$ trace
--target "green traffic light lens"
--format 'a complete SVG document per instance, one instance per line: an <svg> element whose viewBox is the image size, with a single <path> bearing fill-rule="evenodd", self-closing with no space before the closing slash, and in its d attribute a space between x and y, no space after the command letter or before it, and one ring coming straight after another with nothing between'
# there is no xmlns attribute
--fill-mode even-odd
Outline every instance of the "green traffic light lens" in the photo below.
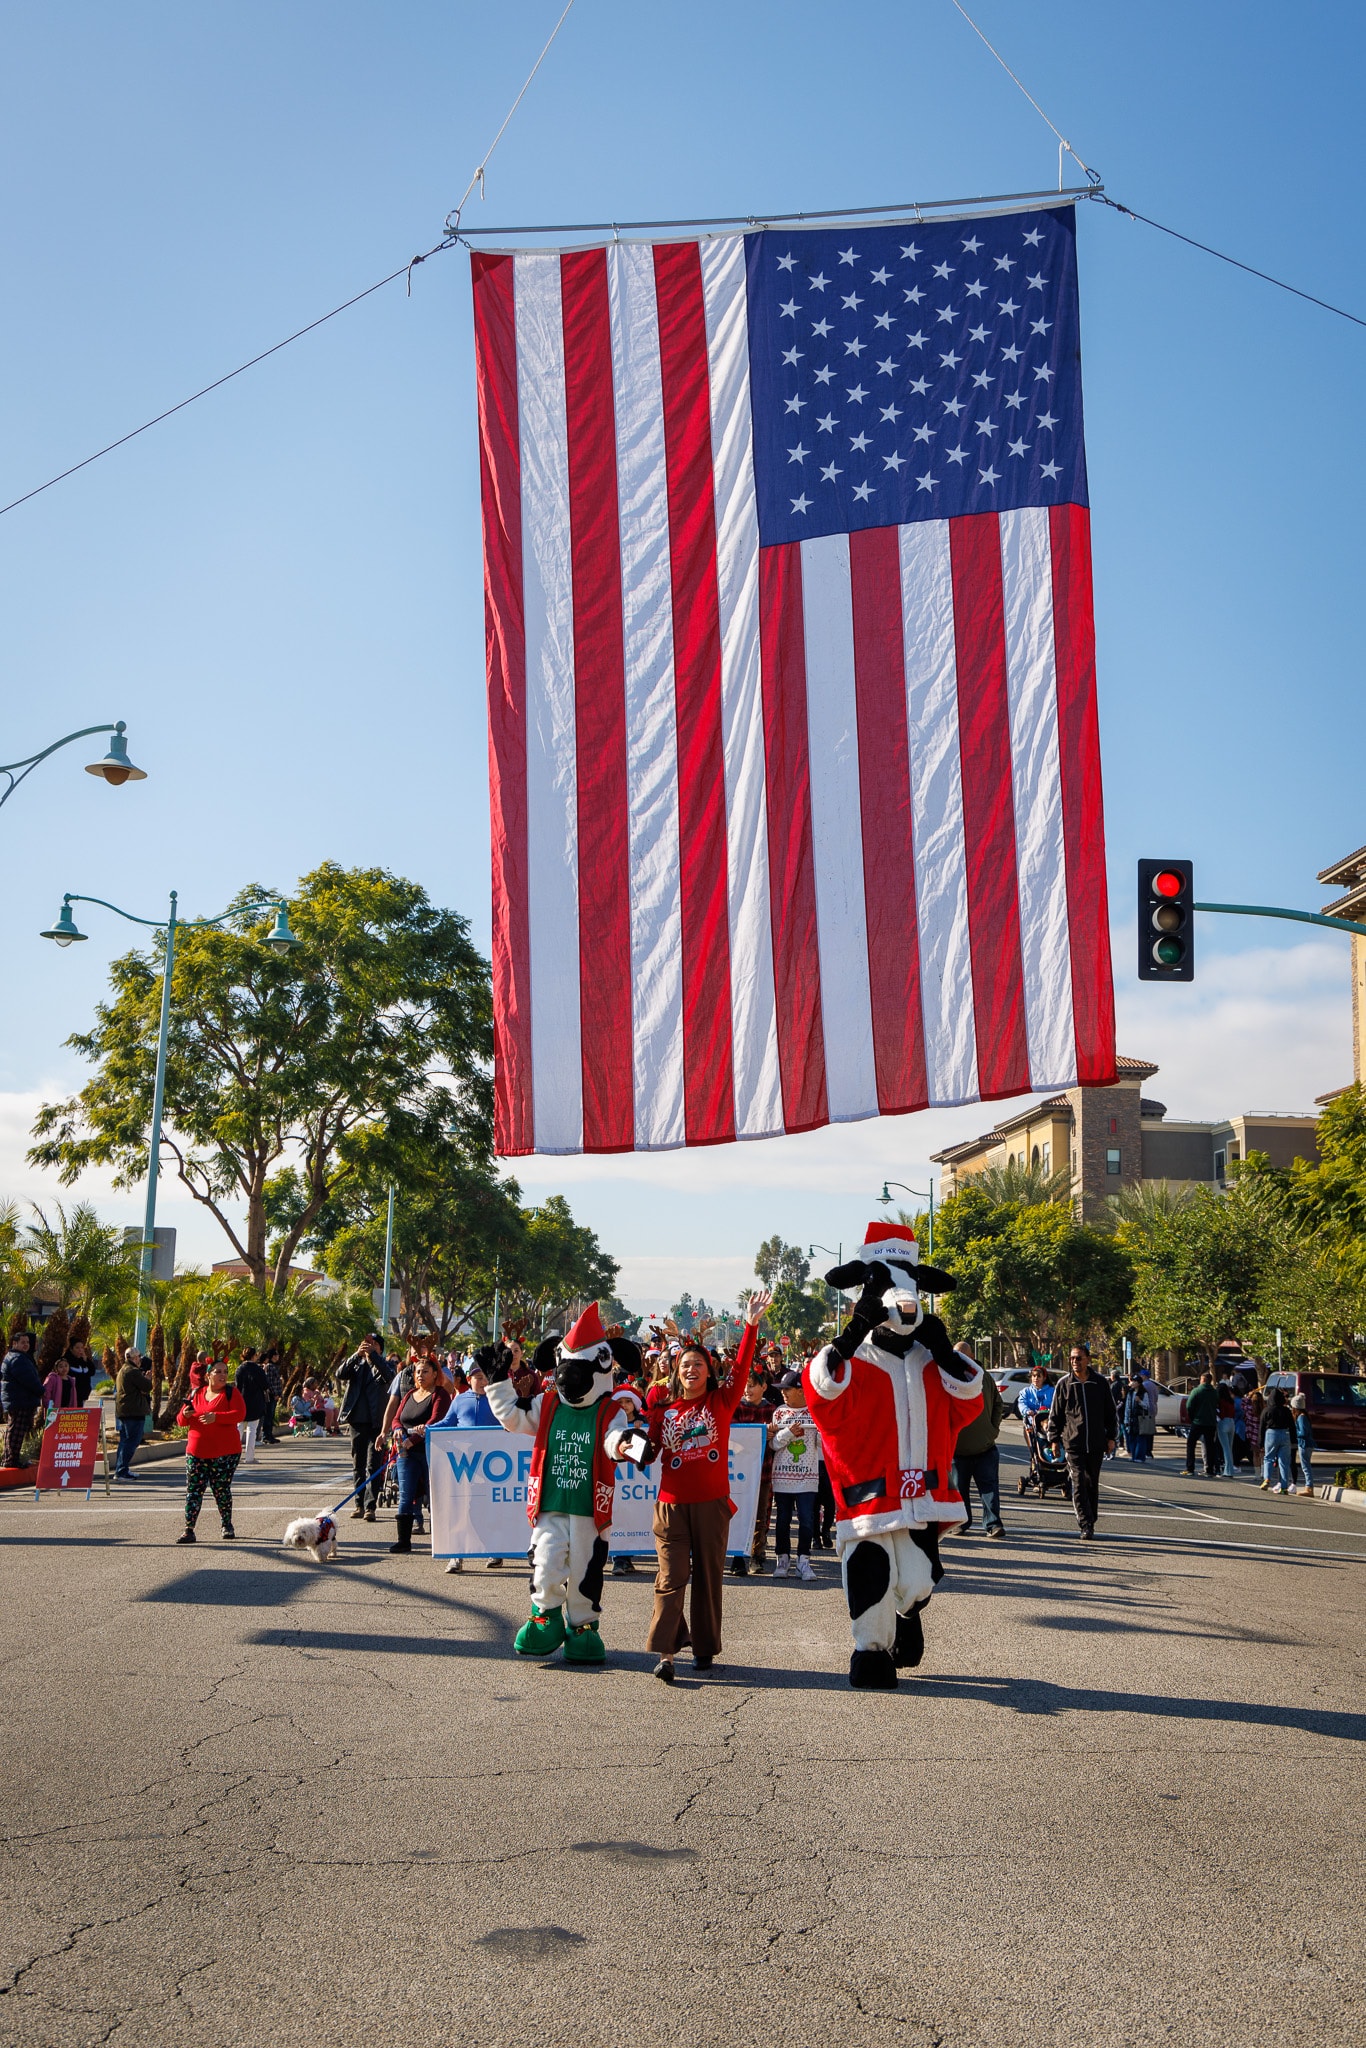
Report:
<svg viewBox="0 0 1366 2048"><path fill-rule="evenodd" d="M1180 965L1184 958L1185 949L1183 944L1178 938L1166 937L1156 943L1153 949L1153 957L1160 966L1173 967Z"/></svg>

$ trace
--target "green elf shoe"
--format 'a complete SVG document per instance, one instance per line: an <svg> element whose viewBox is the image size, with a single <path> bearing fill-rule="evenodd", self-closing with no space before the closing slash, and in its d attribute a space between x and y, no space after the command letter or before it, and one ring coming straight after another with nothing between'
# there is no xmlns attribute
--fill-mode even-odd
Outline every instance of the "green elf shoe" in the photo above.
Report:
<svg viewBox="0 0 1366 2048"><path fill-rule="evenodd" d="M519 1656L542 1657L552 1654L565 1639L564 1615L561 1606L543 1612L533 1605L531 1616L519 1631L514 1641L514 1650Z"/></svg>
<svg viewBox="0 0 1366 2048"><path fill-rule="evenodd" d="M601 1665L605 1663L606 1653L597 1622L592 1621L569 1629L564 1638L564 1653L566 1663L586 1665Z"/></svg>

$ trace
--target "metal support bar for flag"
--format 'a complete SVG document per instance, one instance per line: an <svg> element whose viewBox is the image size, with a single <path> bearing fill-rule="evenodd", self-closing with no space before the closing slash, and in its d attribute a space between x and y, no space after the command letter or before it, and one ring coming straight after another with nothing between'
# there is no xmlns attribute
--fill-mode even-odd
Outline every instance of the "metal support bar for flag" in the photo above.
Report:
<svg viewBox="0 0 1366 2048"><path fill-rule="evenodd" d="M653 233L661 230L760 229L771 226L804 224L809 225L857 219L871 224L907 218L952 218L961 211L964 218L1014 211L1022 207L1054 208L1100 195L1103 186L1082 187L931 201L892 202L870 207L816 209L796 212L624 222L613 221L485 227L460 226L459 235L462 240L485 242L506 236L610 233L616 240L631 232Z"/></svg>

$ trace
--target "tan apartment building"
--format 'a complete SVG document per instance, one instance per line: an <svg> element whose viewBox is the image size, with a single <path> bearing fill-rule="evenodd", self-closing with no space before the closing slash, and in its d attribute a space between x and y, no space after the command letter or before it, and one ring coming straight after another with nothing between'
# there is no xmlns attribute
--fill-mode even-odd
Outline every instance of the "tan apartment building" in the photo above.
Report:
<svg viewBox="0 0 1366 2048"><path fill-rule="evenodd" d="M1321 870L1318 876L1319 883L1346 891L1323 906L1323 913L1366 923L1366 846ZM1360 1086L1366 1078L1366 939L1353 933L1350 940L1354 1081ZM1323 1096L1319 1101L1328 1101L1331 1096Z"/></svg>
<svg viewBox="0 0 1366 2048"><path fill-rule="evenodd" d="M1144 1096L1141 1087L1159 1071L1153 1063L1118 1056L1116 1085L1106 1088L1074 1088L1040 1100L972 1140L931 1155L941 1170L941 1199L947 1199L971 1174L1012 1163L1045 1171L1070 1170L1074 1203L1082 1216L1094 1215L1099 1201L1121 1189L1149 1183L1225 1185L1233 1164L1253 1151L1265 1153L1276 1166L1289 1166L1297 1156L1313 1162L1318 1159L1315 1116L1243 1113L1217 1122L1168 1120L1165 1104Z"/></svg>

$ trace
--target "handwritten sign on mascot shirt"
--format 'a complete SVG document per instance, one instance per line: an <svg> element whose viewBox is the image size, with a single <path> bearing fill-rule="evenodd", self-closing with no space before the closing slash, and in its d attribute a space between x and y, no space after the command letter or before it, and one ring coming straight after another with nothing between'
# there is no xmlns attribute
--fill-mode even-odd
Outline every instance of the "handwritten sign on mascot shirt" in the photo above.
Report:
<svg viewBox="0 0 1366 2048"><path fill-rule="evenodd" d="M530 1530L526 1504L532 1445L525 1439L496 1428L469 1429L434 1426L426 1432L434 1557L511 1557L527 1551ZM652 1520L658 1489L658 1464L643 1471L631 1465L618 1464L609 1549L611 1555L654 1555ZM728 1532L728 1553L749 1553L756 1515L766 1436L762 1425L742 1424L731 1427L729 1468L730 1494L737 1506Z"/></svg>
<svg viewBox="0 0 1366 2048"><path fill-rule="evenodd" d="M67 1409L60 1411L44 1432L35 1483L38 1492L46 1488L84 1489L88 1495L93 1483L96 1462L100 1451L101 1410Z"/></svg>

